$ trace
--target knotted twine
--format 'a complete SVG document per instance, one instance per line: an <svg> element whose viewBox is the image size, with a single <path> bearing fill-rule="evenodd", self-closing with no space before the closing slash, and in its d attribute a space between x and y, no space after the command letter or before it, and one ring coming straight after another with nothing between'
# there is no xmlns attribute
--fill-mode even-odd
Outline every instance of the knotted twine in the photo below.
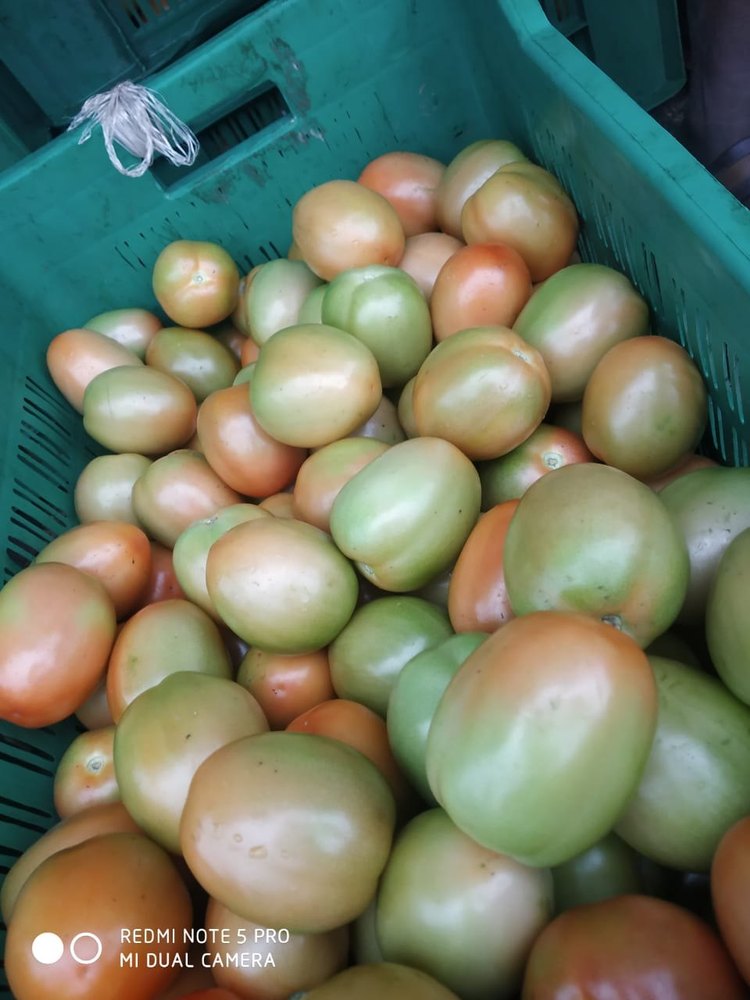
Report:
<svg viewBox="0 0 750 1000"><path fill-rule="evenodd" d="M120 173L130 177L141 177L150 167L156 155L162 155L176 166L189 166L194 162L199 150L199 144L192 130L173 114L154 92L143 86L126 81L108 91L94 95L86 100L81 109L68 126L68 132L86 123L77 144L87 142L97 125L101 127L109 159ZM141 160L130 168L122 163L115 148L115 142Z"/></svg>

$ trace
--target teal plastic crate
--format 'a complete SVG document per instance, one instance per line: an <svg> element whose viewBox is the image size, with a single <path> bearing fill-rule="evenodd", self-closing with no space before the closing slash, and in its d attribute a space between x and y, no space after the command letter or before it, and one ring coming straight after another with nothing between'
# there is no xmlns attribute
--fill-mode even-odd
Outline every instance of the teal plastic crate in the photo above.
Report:
<svg viewBox="0 0 750 1000"><path fill-rule="evenodd" d="M159 164L140 180L125 179L110 166L100 140L78 147L76 135L63 135L0 175L0 207L4 252L0 280L0 379L5 417L0 430L0 549L5 579L24 565L49 539L74 522L71 488L94 450L73 413L51 384L44 365L45 346L56 333L104 310L127 305L154 306L149 277L154 260L166 242L180 238L217 240L228 249L242 269L284 253L289 244L291 205L310 186L335 177L356 177L367 160L391 149L410 149L448 160L466 144L484 137L508 137L557 174L575 200L582 219L581 249L585 258L613 265L628 273L653 306L654 329L685 344L705 375L711 397L708 447L731 464L748 464L747 406L750 358L746 328L750 307L750 215L690 155L552 26L535 0L430 0L273 0L151 80L169 106L201 135L204 153L194 169L178 171ZM53 821L51 789L55 764L74 731L70 722L38 732L0 726L0 861L6 866Z"/></svg>

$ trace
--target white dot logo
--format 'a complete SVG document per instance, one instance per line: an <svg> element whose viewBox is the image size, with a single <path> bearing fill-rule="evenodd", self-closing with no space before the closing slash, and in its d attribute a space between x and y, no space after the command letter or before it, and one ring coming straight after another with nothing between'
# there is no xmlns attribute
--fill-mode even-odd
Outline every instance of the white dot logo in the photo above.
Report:
<svg viewBox="0 0 750 1000"><path fill-rule="evenodd" d="M40 964L49 965L55 964L62 958L64 951L64 942L57 934L50 932L44 932L36 936L33 941L31 947L32 955Z"/></svg>
<svg viewBox="0 0 750 1000"><path fill-rule="evenodd" d="M101 956L103 948L101 940L98 936L90 932L80 932L72 938L69 948L71 956L79 965L87 965L92 964L98 960Z"/></svg>

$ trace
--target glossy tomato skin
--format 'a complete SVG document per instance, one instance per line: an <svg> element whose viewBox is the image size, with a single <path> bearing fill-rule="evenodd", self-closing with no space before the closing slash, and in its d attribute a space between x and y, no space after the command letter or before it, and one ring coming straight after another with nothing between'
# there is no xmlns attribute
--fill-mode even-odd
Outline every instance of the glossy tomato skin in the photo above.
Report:
<svg viewBox="0 0 750 1000"><path fill-rule="evenodd" d="M638 785L614 828L624 840L645 856L670 867L692 872L707 871L722 835L735 822L750 812L750 709L738 700L716 679L702 672L667 659L649 657L659 694L659 716L652 747Z"/></svg>
<svg viewBox="0 0 750 1000"><path fill-rule="evenodd" d="M152 540L151 545L151 572L145 588L141 595L140 602L141 607L167 600L185 598L185 594L182 590L174 569L172 550Z"/></svg>
<svg viewBox="0 0 750 1000"><path fill-rule="evenodd" d="M750 984L750 815L741 819L725 832L714 855L711 868L710 884L714 911L721 935L746 983Z"/></svg>
<svg viewBox="0 0 750 1000"><path fill-rule="evenodd" d="M46 355L47 366L53 381L63 396L78 413L83 413L83 400L86 388L97 375L114 367L127 366L142 366L142 361L134 354L102 333L85 329L71 329L57 335L49 344Z"/></svg>
<svg viewBox="0 0 750 1000"><path fill-rule="evenodd" d="M285 655L265 652L254 647L247 651L239 667L236 680L255 697L267 717L270 728L275 730L284 729L299 717L315 707L336 697L331 680L329 660L326 648L296 655Z"/></svg>
<svg viewBox="0 0 750 1000"><path fill-rule="evenodd" d="M269 927L284 927L297 933L318 933L333 930L356 918L368 905L389 854L395 819L395 806L389 787L377 768L359 752L339 742L316 735L283 732L260 734L235 741L218 750L201 765L192 781L181 823L180 838L185 860L204 889L239 916Z"/></svg>
<svg viewBox="0 0 750 1000"><path fill-rule="evenodd" d="M298 323L300 309L311 292L323 283L303 261L290 261L282 258L262 264L256 269L251 282L247 283L240 305L244 322L252 342L260 346L280 330Z"/></svg>
<svg viewBox="0 0 750 1000"><path fill-rule="evenodd" d="M555 470L534 483L522 497L507 533L504 552L505 579L513 610L517 615L548 609L583 612L616 625L645 647L675 621L687 590L689 566L686 546L664 503L648 487L619 470L593 463L579 463Z"/></svg>
<svg viewBox="0 0 750 1000"><path fill-rule="evenodd" d="M610 830L636 788L648 756L656 724L657 692L647 657L632 639L614 628L576 613L544 612L519 616L495 632L466 660L446 690L434 716L427 743L427 775L433 794L457 826L483 846L535 866L558 865L589 847Z"/></svg>
<svg viewBox="0 0 750 1000"><path fill-rule="evenodd" d="M162 846L174 853L180 851L179 826L190 783L197 769L211 753L233 740L268 730L268 723L262 710L252 695L233 681L225 678L178 671L140 694L127 708L119 720L114 741L114 762L121 795L128 810L144 831Z"/></svg>
<svg viewBox="0 0 750 1000"><path fill-rule="evenodd" d="M439 185L437 196L437 221L441 230L455 237L462 238L461 214L466 201L501 167L508 163L527 159L516 145L505 140L479 140L462 149L448 165Z"/></svg>
<svg viewBox="0 0 750 1000"><path fill-rule="evenodd" d="M99 581L75 568L59 563L41 563L22 570L0 590L0 719L25 727L37 727L55 724L73 713L89 696L103 675L115 636L116 618L112 601Z"/></svg>
<svg viewBox="0 0 750 1000"><path fill-rule="evenodd" d="M443 266L455 252L465 245L461 240L442 232L428 232L407 238L403 255L398 266L415 281L429 304L438 274Z"/></svg>
<svg viewBox="0 0 750 1000"><path fill-rule="evenodd" d="M581 263L566 267L546 281L530 300L518 318L515 327L519 334L542 353L549 370L552 381L552 397L555 402L572 402L582 399L588 379L599 361L612 346L629 338L646 334L649 322L648 305L625 276L604 265Z"/></svg>
<svg viewBox="0 0 750 1000"><path fill-rule="evenodd" d="M114 768L113 753L115 726L107 726L102 729L85 732L76 737L60 758L55 775L53 790L53 797L56 812L62 819L98 804L106 804L119 801L120 795Z"/></svg>
<svg viewBox="0 0 750 1000"><path fill-rule="evenodd" d="M584 997L593 1000L627 997L636 1000L740 1000L746 993L723 945L706 924L689 912L666 901L639 895L626 895L602 902L574 908L559 916L542 931L531 952L523 987L522 1000L566 1000L570 997Z"/></svg>
<svg viewBox="0 0 750 1000"><path fill-rule="evenodd" d="M150 343L146 355L147 365L177 377L187 384L195 396L198 403L202 402L211 392L230 386L239 368L239 364L233 353L215 337L202 331L180 327L170 327L159 331Z"/></svg>
<svg viewBox="0 0 750 1000"><path fill-rule="evenodd" d="M746 529L734 538L721 557L709 594L706 612L706 637L713 665L728 688L746 704L750 704L750 625L747 614L750 580L750 529Z"/></svg>
<svg viewBox="0 0 750 1000"><path fill-rule="evenodd" d="M16 1000L83 1000L95 996L101 1000L150 1000L178 974L176 968L149 968L144 956L154 945L122 944L122 928L166 928L176 940L159 946L168 957L183 950L182 937L192 924L192 909L189 894L167 853L141 834L113 833L96 837L56 854L44 861L29 878L17 901L6 941L5 969ZM50 965L34 960L31 943L39 933L57 933L66 946L60 960ZM101 956L82 965L71 956L71 944L83 928L101 941ZM81 958L92 960L97 954L96 940L86 936L72 947ZM122 951L138 953L139 961L131 966L120 961Z"/></svg>
<svg viewBox="0 0 750 1000"><path fill-rule="evenodd" d="M371 416L352 432L351 436L376 440L389 445L400 443L406 439L406 435L399 421L396 405L384 394L378 406Z"/></svg>
<svg viewBox="0 0 750 1000"><path fill-rule="evenodd" d="M75 715L79 722L88 730L104 728L113 724L113 721L107 700L106 691L106 679L104 675L92 693L76 710Z"/></svg>
<svg viewBox="0 0 750 1000"><path fill-rule="evenodd" d="M437 190L445 170L444 164L434 158L407 151L398 151L384 154L368 163L358 178L358 183L379 193L390 203L398 215L406 237L429 232L437 227Z"/></svg>
<svg viewBox="0 0 750 1000"><path fill-rule="evenodd" d="M141 455L124 453L123 454L97 456L86 465L78 477L74 491L74 502L76 514L81 524L96 521L122 521L138 526L139 522L132 506L132 492L134 484L151 463L151 459Z"/></svg>
<svg viewBox="0 0 750 1000"><path fill-rule="evenodd" d="M154 266L152 281L154 293L159 304L176 325L192 329L202 329L222 321L232 313L237 303L240 276L236 266L228 253L216 244L204 241L179 240L171 243L159 254Z"/></svg>
<svg viewBox="0 0 750 1000"><path fill-rule="evenodd" d="M380 882L376 912L377 936L385 959L421 969L456 991L466 1000L503 1000L514 995L521 981L525 962L534 940L552 915L552 876L547 868L530 868L476 844L453 824L443 810L435 809L421 814L409 823L399 836Z"/></svg>
<svg viewBox="0 0 750 1000"><path fill-rule="evenodd" d="M555 907L557 913L582 905L598 902L616 896L641 892L645 886L639 862L639 855L614 833L610 833L589 848L562 864L552 869Z"/></svg>
<svg viewBox="0 0 750 1000"><path fill-rule="evenodd" d="M457 995L425 973L407 966L394 963L381 962L355 966L347 969L305 995L305 1000L351 1000L355 997L359 1000L401 1000L458 1000Z"/></svg>
<svg viewBox="0 0 750 1000"><path fill-rule="evenodd" d="M84 327L101 333L131 351L143 361L147 348L153 337L162 327L162 323L155 314L140 308L126 308L109 311L98 315L84 323Z"/></svg>
<svg viewBox="0 0 750 1000"><path fill-rule="evenodd" d="M511 500L499 504L482 514L467 539L453 569L448 590L448 611L451 623L456 632L480 631L489 633L509 621L513 615L504 575L503 557L505 541L511 520L518 506L518 500Z"/></svg>

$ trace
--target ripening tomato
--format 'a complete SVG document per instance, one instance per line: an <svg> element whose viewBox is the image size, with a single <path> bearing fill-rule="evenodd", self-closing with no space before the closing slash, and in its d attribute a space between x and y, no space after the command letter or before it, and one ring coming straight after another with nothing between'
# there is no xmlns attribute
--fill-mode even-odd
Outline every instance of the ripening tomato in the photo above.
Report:
<svg viewBox="0 0 750 1000"><path fill-rule="evenodd" d="M145 588L140 597L140 606L143 607L167 600L184 598L186 596L181 587L176 575L173 560L173 554L170 549L156 542L152 541L150 546L151 550L151 572Z"/></svg>
<svg viewBox="0 0 750 1000"><path fill-rule="evenodd" d="M741 1000L745 992L725 948L711 929L692 913L667 901L640 895L625 895L569 910L550 923L537 938L529 958L522 993L523 1000L564 1000L581 997L597 1000L626 997L633 1000Z"/></svg>
<svg viewBox="0 0 750 1000"><path fill-rule="evenodd" d="M445 170L444 164L428 156L406 151L398 151L384 154L369 162L358 178L358 183L377 192L387 199L397 213L407 237L432 231L437 227L437 190Z"/></svg>
<svg viewBox="0 0 750 1000"><path fill-rule="evenodd" d="M531 294L531 281L527 265L515 249L503 244L476 244L456 250L437 275L430 302L430 308L436 340L441 341L461 330L492 325L511 327Z"/></svg>
<svg viewBox="0 0 750 1000"><path fill-rule="evenodd" d="M198 769L190 786L180 829L182 852L191 870L206 891L234 913L267 927L283 927L298 933L321 933L341 926L359 916L369 903L390 851L395 819L395 806L390 789L378 769L359 752L338 741L311 734L274 732L238 739L213 753Z"/></svg>
<svg viewBox="0 0 750 1000"><path fill-rule="evenodd" d="M107 673L107 695L113 718L117 723L128 705L142 692L156 685L167 676L182 671L189 671L227 678L231 676L231 666L228 654L216 625L206 613L186 600L174 599L147 605L126 622L116 640L109 661Z"/></svg>
<svg viewBox="0 0 750 1000"><path fill-rule="evenodd" d="M308 453L302 448L280 443L264 430L256 417L247 386L239 385L213 392L204 402L198 412L198 429L204 454L209 464L227 485L245 496L264 498L284 489L293 479Z"/></svg>
<svg viewBox="0 0 750 1000"><path fill-rule="evenodd" d="M229 678L177 671L137 696L124 711L118 722L114 739L114 764L123 803L141 828L159 844L174 853L180 852L179 827L191 780L200 765L217 749L234 740L268 730L268 724L260 706L249 692Z"/></svg>
<svg viewBox="0 0 750 1000"><path fill-rule="evenodd" d="M689 566L686 547L678 528L660 497L639 481L614 468L593 463L580 463L562 467L542 477L525 492L509 527L504 550L505 577L512 608L517 615L548 609L579 611L616 625L645 647L675 621L687 589Z"/></svg>
<svg viewBox="0 0 750 1000"><path fill-rule="evenodd" d="M447 606L451 624L456 632L481 631L491 633L512 618L513 614L505 582L503 559L505 540L510 522L518 506L518 500L510 500L493 507L481 516L468 537L454 566L449 586Z"/></svg>
<svg viewBox="0 0 750 1000"><path fill-rule="evenodd" d="M305 1000L359 1000L414 1000L460 1000L454 993L425 973L410 967L393 963L380 962L350 967L305 995Z"/></svg>
<svg viewBox="0 0 750 1000"><path fill-rule="evenodd" d="M656 728L657 690L647 656L631 638L611 626L579 614L546 611L522 615L496 631L469 656L448 687L433 718L427 743L427 773L432 793L458 827L483 846L535 866L559 865L593 844L610 830L638 785Z"/></svg>
<svg viewBox="0 0 750 1000"><path fill-rule="evenodd" d="M177 325L192 329L202 329L220 322L232 314L237 304L240 277L235 263L226 251L214 242L179 240L169 244L161 251L154 265L152 280L155 297L169 318Z"/></svg>
<svg viewBox="0 0 750 1000"><path fill-rule="evenodd" d="M75 1000L94 996L103 1000L150 1000L177 975L177 968L148 964L145 953L153 950L153 944L123 943L123 928L162 928L173 939L160 942L159 950L167 959L183 950L182 937L192 925L192 907L189 894L168 854L146 837L135 833L111 833L93 838L47 858L29 877L17 901L6 940L4 969L16 1000ZM59 959L51 964L34 958L34 944L40 934L57 935L63 946ZM119 960L124 951L139 956L132 964Z"/></svg>
<svg viewBox="0 0 750 1000"><path fill-rule="evenodd" d="M421 813L407 825L398 838L379 883L376 908L376 934L385 960L403 963L422 970L460 993L463 1000L504 1000L514 995L522 979L525 962L537 935L552 916L552 876L547 868L532 868L480 846L459 830L441 808Z"/></svg>
<svg viewBox="0 0 750 1000"><path fill-rule="evenodd" d="M57 766L53 788L53 796L56 813L63 819L90 806L120 801L120 795L114 770L113 753L115 727L111 725L104 728L83 733L76 737L63 754Z"/></svg>
<svg viewBox="0 0 750 1000"><path fill-rule="evenodd" d="M640 479L649 479L667 472L696 447L703 434L707 417L707 393L701 373L684 348L661 336L644 336L626 340L610 348L597 364L588 381L583 398L582 427L585 443L597 458Z"/></svg>
<svg viewBox="0 0 750 1000"><path fill-rule="evenodd" d="M461 213L461 231L466 244L503 243L515 249L526 262L533 282L540 282L565 267L576 244L579 228L575 206L556 179L544 169L526 161L517 161L503 165L468 199Z"/></svg>
<svg viewBox="0 0 750 1000"><path fill-rule="evenodd" d="M152 462L143 455L123 453L122 454L97 456L86 465L78 477L74 490L74 502L76 514L81 523L100 521L118 521L138 525L138 520L132 506L132 492L134 484Z"/></svg>
<svg viewBox="0 0 750 1000"><path fill-rule="evenodd" d="M100 729L112 725L113 721L106 694L106 676L103 676L94 690L84 702L76 709L75 714L79 722L88 730Z"/></svg>
<svg viewBox="0 0 750 1000"><path fill-rule="evenodd" d="M71 329L59 334L49 343L46 356L47 366L54 383L65 398L78 413L82 413L85 390L96 376L115 367L143 367L143 362L135 354L103 334L87 329Z"/></svg>
<svg viewBox="0 0 750 1000"><path fill-rule="evenodd" d="M135 483L133 490L133 504L136 515L150 537L168 547L173 547L180 535L195 521L213 516L222 509L239 503L241 497L216 474L203 455L195 451L180 449L156 460Z"/></svg>
<svg viewBox="0 0 750 1000"><path fill-rule="evenodd" d="M162 323L156 315L144 309L138 308L125 308L106 312L93 317L83 324L84 328L99 332L131 351L143 361L149 344L155 335L162 327Z"/></svg>
<svg viewBox="0 0 750 1000"><path fill-rule="evenodd" d="M265 652L251 647L242 660L235 680L254 696L263 710L272 730L284 729L294 720L313 707L336 697L331 680L328 655L325 649L294 655L285 655Z"/></svg>
<svg viewBox="0 0 750 1000"><path fill-rule="evenodd" d="M328 281L347 268L364 266L371 264L397 265L403 253L405 238L403 227L395 209L383 196L361 184L348 180L332 180L308 190L295 204L292 214L293 237L302 259L316 275Z"/></svg>
<svg viewBox="0 0 750 1000"><path fill-rule="evenodd" d="M532 434L517 447L505 455L482 464L479 469L482 486L482 500L483 510L513 499L520 499L529 487L544 475L566 465L594 460L581 435L567 429L542 422Z"/></svg>
<svg viewBox="0 0 750 1000"><path fill-rule="evenodd" d="M473 460L492 459L508 453L529 437L542 421L550 403L550 379L541 355L510 329L502 326L487 326L461 330L436 346L419 369L414 384L412 402L416 426L420 434L448 440Z"/></svg>
<svg viewBox="0 0 750 1000"><path fill-rule="evenodd" d="M501 167L508 163L527 159L520 149L512 143L505 140L480 140L466 147L458 153L446 168L437 192L437 218L440 230L455 237L462 237L461 214L466 201Z"/></svg>
<svg viewBox="0 0 750 1000"><path fill-rule="evenodd" d="M750 815L741 819L725 832L714 854L711 869L711 894L717 922L723 939L746 982L750 984Z"/></svg>
<svg viewBox="0 0 750 1000"><path fill-rule="evenodd" d="M750 621L747 614L750 582L750 529L746 529L734 538L721 557L709 592L706 611L706 638L712 662L717 672L728 688L746 704L750 705Z"/></svg>
<svg viewBox="0 0 750 1000"><path fill-rule="evenodd" d="M282 258L264 263L256 268L251 282L246 284L240 303L244 323L253 342L260 346L280 330L299 323L299 311L310 293L322 284L322 279L312 272L304 261L291 261Z"/></svg>
<svg viewBox="0 0 750 1000"><path fill-rule="evenodd" d="M151 549L148 539L142 530L129 523L113 521L101 521L77 526L63 533L43 548L34 561L38 564L49 562L65 563L97 579L104 587L112 601L118 619L125 617L135 609L147 583L151 569Z"/></svg>
<svg viewBox="0 0 750 1000"><path fill-rule="evenodd" d="M446 233L434 232L428 232L407 238L403 255L398 265L400 269L406 272L416 283L429 303L438 274L445 263L465 244L460 240Z"/></svg>
<svg viewBox="0 0 750 1000"><path fill-rule="evenodd" d="M9 580L0 591L0 719L25 727L49 726L64 719L78 708L92 692L103 675L115 636L116 618L112 601L99 581L75 568L59 563L41 563L22 570Z"/></svg>
<svg viewBox="0 0 750 1000"><path fill-rule="evenodd" d="M180 327L169 327L158 332L149 345L146 355L146 362L150 366L181 379L192 391L198 403L202 402L210 393L230 385L239 369L239 361L216 337L202 331Z"/></svg>

